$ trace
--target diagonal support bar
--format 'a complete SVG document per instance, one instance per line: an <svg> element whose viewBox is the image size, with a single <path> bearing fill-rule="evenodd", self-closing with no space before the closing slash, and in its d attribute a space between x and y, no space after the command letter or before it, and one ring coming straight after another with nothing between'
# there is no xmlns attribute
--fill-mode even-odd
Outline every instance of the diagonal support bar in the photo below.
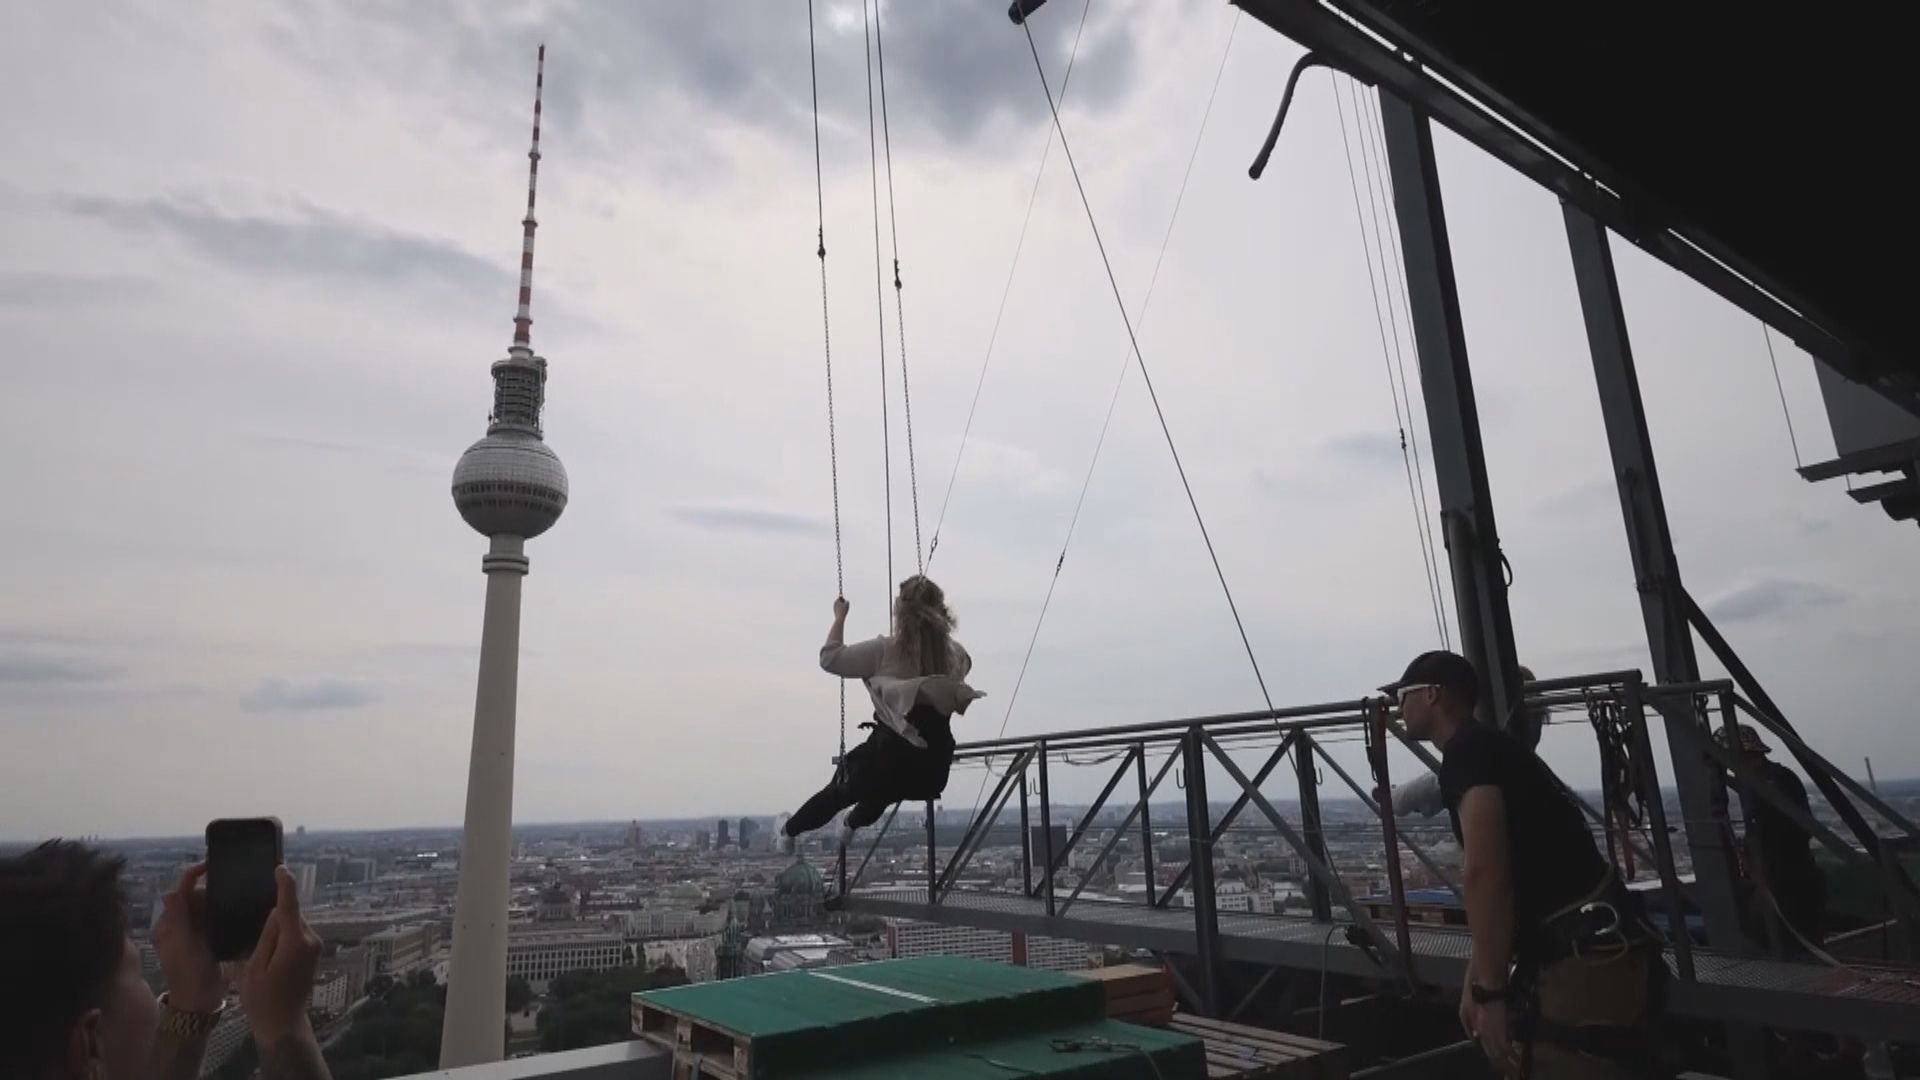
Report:
<svg viewBox="0 0 1920 1080"><path fill-rule="evenodd" d="M887 835L897 815L899 802L891 806L881 827L868 847L851 881L845 886L842 896L849 895L851 890L857 887L880 843Z"/></svg>
<svg viewBox="0 0 1920 1080"><path fill-rule="evenodd" d="M1438 866L1423 847L1405 833L1396 833L1397 842L1407 847L1429 872L1449 888L1456 900L1464 907L1464 897L1459 886ZM1374 799L1357 782L1324 748L1315 743L1314 749L1318 755L1354 792L1368 811L1377 816L1382 812Z"/></svg>
<svg viewBox="0 0 1920 1080"><path fill-rule="evenodd" d="M1212 736L1203 731L1200 736L1205 746L1242 788L1285 841L1306 864L1310 874L1322 881L1333 900L1345 910L1354 924L1368 937L1385 963L1397 965L1403 960L1398 951L1331 868L1314 854L1297 831L1286 821L1240 768L1219 746Z"/></svg>
<svg viewBox="0 0 1920 1080"><path fill-rule="evenodd" d="M1162 765L1150 783L1143 784L1141 796L1118 827L1114 829L1092 865L1072 891L1058 907L1058 913L1063 915L1074 902L1094 875L1105 863L1119 842L1128 832L1135 818L1147 814L1147 803L1181 756L1176 749ZM1133 759L1137 768L1144 770L1145 746L1135 745ZM1151 888L1151 872L1147 879Z"/></svg>
<svg viewBox="0 0 1920 1080"><path fill-rule="evenodd" d="M1251 797L1244 790L1208 834L1209 846L1219 843L1231 825L1251 802ZM1256 774L1252 784L1255 788L1264 783L1295 742L1295 734L1290 732L1275 749ZM1190 861L1175 877L1154 902L1154 907L1167 908L1172 898L1191 881L1193 868Z"/></svg>
<svg viewBox="0 0 1920 1080"><path fill-rule="evenodd" d="M1022 775L1036 752L1031 747L1017 756L1002 777L979 815L972 821L935 885L935 902L945 897L961 872L976 852L1004 808L1013 789L1014 777Z"/></svg>
<svg viewBox="0 0 1920 1080"><path fill-rule="evenodd" d="M1920 827L1885 802L1846 772L1840 769L1809 746L1784 722L1742 697L1733 694L1734 705L1786 744L1790 753L1801 763L1817 765L1852 795L1868 805L1888 823L1894 825L1911 838L1920 839Z"/></svg>
<svg viewBox="0 0 1920 1080"><path fill-rule="evenodd" d="M1778 791L1773 785L1734 754L1722 748L1699 728L1683 727L1669 730L1683 732L1682 738L1690 752L1698 752L1733 775L1742 786L1743 792L1750 792L1784 815L1846 862L1867 868L1878 874L1888 870L1876 856L1862 853ZM1909 915L1920 915L1920 902L1909 889L1896 887L1888 890L1888 895Z"/></svg>
<svg viewBox="0 0 1920 1080"><path fill-rule="evenodd" d="M1112 774L1098 797L1075 827L1060 851L1055 853L1053 862L1045 871L1049 882L1066 863L1072 851L1085 835L1091 824L1102 810L1121 780L1133 765L1135 754L1139 752L1138 747L1128 748L1122 758L1119 766Z"/></svg>

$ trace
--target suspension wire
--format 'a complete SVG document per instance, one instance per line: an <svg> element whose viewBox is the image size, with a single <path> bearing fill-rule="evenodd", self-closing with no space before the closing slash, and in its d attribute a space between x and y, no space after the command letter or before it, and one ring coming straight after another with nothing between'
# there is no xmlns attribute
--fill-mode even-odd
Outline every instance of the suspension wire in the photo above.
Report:
<svg viewBox="0 0 1920 1080"><path fill-rule="evenodd" d="M821 153L813 0L808 0L809 30L809 54L812 95L814 145L816 169L817 257L820 266L830 471L833 511L836 596L844 597L844 560L837 462L837 438L834 402L826 249L824 241L824 189ZM836 761L836 770L843 768L846 751L846 693L844 680L836 680L839 688L839 755Z"/></svg>
<svg viewBox="0 0 1920 1080"><path fill-rule="evenodd" d="M931 563L937 552L941 531L967 444L1013 283L1054 138L1054 131L1050 126L1046 131L1042 150L1017 238L1011 263L997 308L974 392L927 554L927 563ZM1065 100L1091 1L1085 1L1059 91L1060 100Z"/></svg>
<svg viewBox="0 0 1920 1080"><path fill-rule="evenodd" d="M1137 363L1184 490L1263 698L1271 711L1272 700L1219 559L1178 451L1139 344L1132 319L1128 314L1087 193L1075 161L1028 19L1022 25L1063 151L1068 163L1117 308L1127 333L1132 353Z"/></svg>
<svg viewBox="0 0 1920 1080"><path fill-rule="evenodd" d="M1366 116L1370 123L1383 203L1387 206L1387 250L1392 258L1393 274L1388 280L1388 305L1391 313L1394 298L1393 283L1399 282L1401 308L1408 327L1408 350L1413 352L1418 372L1418 339L1413 335L1410 302L1401 259L1401 243L1398 231L1397 214L1394 210L1392 179L1387 164L1379 97L1377 92L1372 98L1373 106ZM1398 362L1398 374L1402 399L1406 402L1406 414L1412 442L1413 463L1418 487L1422 525L1428 539L1427 550L1433 565L1444 612L1452 610L1451 577L1438 568L1440 543L1433 538L1436 531L1429 505L1417 419L1407 381L1404 362ZM1453 647L1443 619L1443 639L1447 648ZM1367 97L1357 91L1356 112Z"/></svg>
<svg viewBox="0 0 1920 1080"><path fill-rule="evenodd" d="M1769 358L1787 427L1797 469L1802 467L1802 462L1790 410L1789 410L1771 336L1770 329L1763 320L1760 324L1766 344Z"/></svg>
<svg viewBox="0 0 1920 1080"><path fill-rule="evenodd" d="M1019 695L1047 614L1099 460L1134 353L1130 348L1123 352L1113 391L1069 521L1060 551L996 737L1003 737ZM1236 9L1194 142L1173 205L1149 282L1138 309L1137 318L1143 326L1204 137L1240 19L1240 12ZM975 804L976 814L987 777L983 776Z"/></svg>
<svg viewBox="0 0 1920 1080"><path fill-rule="evenodd" d="M876 314L878 329L878 344L883 444L883 480L885 491L887 574L886 596L890 606L894 588L893 535L889 408L885 359L885 340L882 257L880 243L877 134L875 128L873 52L872 23L867 0L863 0L863 24L866 40L867 98L869 117L870 181L872 196Z"/></svg>
<svg viewBox="0 0 1920 1080"><path fill-rule="evenodd" d="M875 0L873 11L873 36L879 76L881 123L887 183L889 229L892 243L893 283L896 299L896 326L898 334L901 375L917 572L924 574L925 568L921 538L921 519L917 485L917 475L904 318L903 287L899 249L885 76L883 38L879 2Z"/></svg>
<svg viewBox="0 0 1920 1080"><path fill-rule="evenodd" d="M1335 76L1332 89L1339 120L1360 242L1366 266L1384 368L1392 399L1411 508L1416 520L1416 539L1421 549L1421 561L1427 584L1436 631L1444 646L1447 637L1436 577L1436 568L1431 559L1429 540L1425 532L1409 452L1401 401L1388 344L1388 332L1382 314L1379 285L1375 277L1374 254L1375 246L1369 246L1365 212L1360 203L1358 178L1353 162L1345 107L1341 101L1339 79ZM1385 276L1384 253L1380 273ZM1397 348L1398 334L1396 325L1394 336ZM1371 186L1368 201L1372 202Z"/></svg>

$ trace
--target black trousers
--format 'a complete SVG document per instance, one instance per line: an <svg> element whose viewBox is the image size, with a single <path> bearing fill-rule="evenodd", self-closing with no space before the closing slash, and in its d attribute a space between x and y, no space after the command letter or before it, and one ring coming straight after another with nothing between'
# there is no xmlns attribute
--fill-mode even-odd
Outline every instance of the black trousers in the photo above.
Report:
<svg viewBox="0 0 1920 1080"><path fill-rule="evenodd" d="M835 778L794 812L786 824L787 835L797 836L828 824L838 812L851 807L845 823L854 829L873 824L894 802L936 800L944 791L956 746L951 731L950 718L929 706L919 704L907 717L929 746L923 750L915 747L876 719L866 741L848 751Z"/></svg>

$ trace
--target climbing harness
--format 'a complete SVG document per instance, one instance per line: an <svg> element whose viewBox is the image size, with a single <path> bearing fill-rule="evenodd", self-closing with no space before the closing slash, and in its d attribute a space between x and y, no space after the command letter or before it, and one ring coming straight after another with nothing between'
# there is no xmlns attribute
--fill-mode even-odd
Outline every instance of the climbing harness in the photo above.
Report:
<svg viewBox="0 0 1920 1080"><path fill-rule="evenodd" d="M1616 699L1588 692L1585 702L1589 721L1595 733L1599 753L1604 833L1608 850L1619 858L1623 874L1630 879L1634 874L1634 853L1629 837L1644 825L1645 810L1639 771L1631 750L1632 733L1630 723Z"/></svg>
<svg viewBox="0 0 1920 1080"><path fill-rule="evenodd" d="M1658 1021L1663 1012L1667 969L1660 955L1664 944L1658 930L1644 916L1639 901L1610 867L1602 881L1588 895L1547 916L1518 943L1516 962L1509 989L1513 1039L1520 1048L1520 1077L1530 1077L1537 1044L1548 1043L1582 1054L1631 1066L1650 1076L1656 1075L1660 1052ZM1640 1023L1627 1025L1592 1023L1543 1016L1540 992L1544 975L1564 964L1577 964L1590 971L1624 961L1637 953L1644 956L1646 980Z"/></svg>

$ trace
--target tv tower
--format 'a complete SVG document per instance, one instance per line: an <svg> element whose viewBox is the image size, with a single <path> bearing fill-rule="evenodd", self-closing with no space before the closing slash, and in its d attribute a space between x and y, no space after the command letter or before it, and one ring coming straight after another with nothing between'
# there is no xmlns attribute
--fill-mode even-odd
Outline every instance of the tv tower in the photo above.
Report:
<svg viewBox="0 0 1920 1080"><path fill-rule="evenodd" d="M544 47L539 47L517 312L507 357L492 364L494 398L486 436L464 451L452 475L452 496L464 521L491 540L482 564L487 586L440 1066L446 1068L501 1060L503 1055L509 870L521 591L529 566L524 542L545 532L559 519L568 501L568 477L558 457L542 440L541 416L547 372L546 360L534 354L529 338Z"/></svg>

